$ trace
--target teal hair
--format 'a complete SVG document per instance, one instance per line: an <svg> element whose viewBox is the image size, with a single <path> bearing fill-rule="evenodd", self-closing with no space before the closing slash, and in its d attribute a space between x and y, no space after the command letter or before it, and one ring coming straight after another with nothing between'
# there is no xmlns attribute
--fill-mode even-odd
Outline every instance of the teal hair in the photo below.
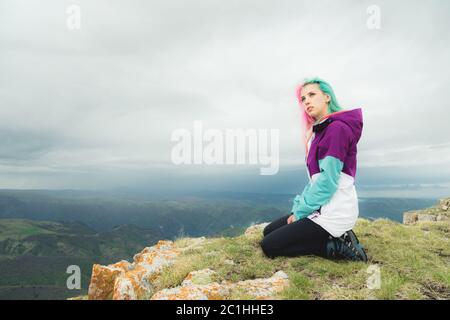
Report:
<svg viewBox="0 0 450 320"><path fill-rule="evenodd" d="M326 94L330 96L330 101L328 105L328 113L333 113L339 111L343 109L339 104L337 101L336 97L332 88L330 84L323 80L317 77L313 77L315 78L311 78L305 79L299 90L299 99L301 99L300 96L300 91L305 85L310 84L314 84L314 83L318 84L321 91Z"/></svg>

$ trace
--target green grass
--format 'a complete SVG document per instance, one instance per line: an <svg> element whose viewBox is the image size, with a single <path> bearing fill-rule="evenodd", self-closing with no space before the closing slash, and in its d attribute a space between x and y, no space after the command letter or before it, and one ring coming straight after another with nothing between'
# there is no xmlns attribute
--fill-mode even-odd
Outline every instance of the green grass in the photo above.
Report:
<svg viewBox="0 0 450 320"><path fill-rule="evenodd" d="M38 222L29 220L21 219L0 219L0 241L7 239L11 239L20 240L32 235L49 234L53 234L54 232L45 228L52 225L57 225L57 223L45 222Z"/></svg>
<svg viewBox="0 0 450 320"><path fill-rule="evenodd" d="M107 232L97 233L85 225L75 222L62 222L34 221L23 219L5 219L1 218L0 226L0 299L19 298L35 298L44 299L58 297L62 299L68 296L85 293L88 287L93 263L108 264L123 259L130 260L136 252L140 251L144 246L153 245L159 236L149 233L145 230L133 227L121 226ZM82 285L82 290L74 291L66 289L62 294L60 288L65 288L68 275L65 271L69 265L77 265L81 267Z"/></svg>
<svg viewBox="0 0 450 320"><path fill-rule="evenodd" d="M215 280L219 282L223 280L236 281L269 277L281 269L289 275L290 285L276 298L283 299L450 299L450 222L421 223L413 226L406 226L389 220L381 219L372 221L360 219L355 229L359 239L368 251L369 263L341 261L333 261L313 256L268 258L264 256L259 245L262 234L247 237L243 235L231 238L220 237L216 238L208 238L205 245L198 249L185 251L173 266L166 268L155 285L155 291L165 288L178 286L190 271L209 268L217 272ZM380 289L369 289L368 282L372 274L368 268L371 264L380 269ZM187 242L184 237L175 241L178 246L183 247ZM231 298L246 298L245 294L238 293ZM223 263L225 259L234 260L234 265ZM208 254L215 251L215 255Z"/></svg>

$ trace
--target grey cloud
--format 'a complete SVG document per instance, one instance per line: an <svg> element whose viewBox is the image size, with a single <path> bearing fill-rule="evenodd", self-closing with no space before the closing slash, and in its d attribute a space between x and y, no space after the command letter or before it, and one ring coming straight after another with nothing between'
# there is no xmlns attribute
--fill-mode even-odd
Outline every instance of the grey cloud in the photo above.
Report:
<svg viewBox="0 0 450 320"><path fill-rule="evenodd" d="M0 161L13 165L13 160L22 161L35 171L45 167L72 170L65 179L63 170L53 181L49 176L15 176L22 186L29 182L63 186L75 181L82 186L83 177L74 178L73 172L106 168L119 170L166 166L170 170L170 133L178 127L192 128L192 121L198 119L218 129L226 127L283 128L280 142L281 164L293 168L303 165L303 154L298 139L298 115L294 92L295 84L306 76L317 75L331 82L343 107L363 107L364 129L359 148L359 168L381 168L394 164L400 168L410 159L416 165L435 164L434 170L416 169L434 177L439 173L441 162L450 159L450 149L447 141L450 131L445 93L449 84L448 41L449 31L449 2L378 1L382 22L380 30L368 30L366 25L368 1L211 1L65 1L34 2L11 0L0 3L0 105L0 124L3 128L5 145L0 155ZM67 5L79 3L81 7L82 29L70 32L65 25ZM116 181L126 182L128 171L124 171ZM428 146L427 151L419 154L422 146ZM5 184L16 181L10 177Z"/></svg>
<svg viewBox="0 0 450 320"><path fill-rule="evenodd" d="M55 132L25 130L10 128L0 128L0 142L1 146L0 153L0 159L1 163L6 163L17 164L17 162L28 162L39 158L44 154L53 148L54 148L62 141Z"/></svg>

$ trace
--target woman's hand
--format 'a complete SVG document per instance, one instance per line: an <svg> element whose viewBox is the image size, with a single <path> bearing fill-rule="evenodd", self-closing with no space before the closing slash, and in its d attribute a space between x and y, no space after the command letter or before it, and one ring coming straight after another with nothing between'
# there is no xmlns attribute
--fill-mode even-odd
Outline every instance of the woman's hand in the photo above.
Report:
<svg viewBox="0 0 450 320"><path fill-rule="evenodd" d="M291 216L290 215L288 219L287 220L288 225L289 224L296 221L295 216L293 213Z"/></svg>

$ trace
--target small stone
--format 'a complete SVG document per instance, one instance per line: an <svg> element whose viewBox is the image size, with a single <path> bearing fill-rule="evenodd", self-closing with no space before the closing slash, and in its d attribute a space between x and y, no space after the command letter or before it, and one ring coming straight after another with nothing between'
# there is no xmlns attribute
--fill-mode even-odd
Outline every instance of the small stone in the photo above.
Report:
<svg viewBox="0 0 450 320"><path fill-rule="evenodd" d="M442 207L441 205L441 208L443 211L447 211L448 210L448 206L447 205L443 205Z"/></svg>
<svg viewBox="0 0 450 320"><path fill-rule="evenodd" d="M422 222L432 221L436 221L437 217L435 215L423 214L419 214L417 220L417 221Z"/></svg>
<svg viewBox="0 0 450 320"><path fill-rule="evenodd" d="M403 224L407 225L414 224L418 219L418 213L414 211L410 211L412 212L405 212L403 215Z"/></svg>
<svg viewBox="0 0 450 320"><path fill-rule="evenodd" d="M206 241L206 237L202 236L203 237L196 238L192 238L186 239L186 246L178 249L182 252L189 250L193 250L202 249Z"/></svg>
<svg viewBox="0 0 450 320"><path fill-rule="evenodd" d="M280 270L280 271L277 272L271 277L283 279L287 279L289 278L287 274L284 272Z"/></svg>
<svg viewBox="0 0 450 320"><path fill-rule="evenodd" d="M249 236L253 235L262 234L262 233L264 229L269 223L263 223L259 224L253 225L247 228L244 234L245 236Z"/></svg>
<svg viewBox="0 0 450 320"><path fill-rule="evenodd" d="M216 272L208 268L204 269L190 272L183 281L181 285L183 286L198 285L204 285L212 283L212 276L216 274Z"/></svg>

